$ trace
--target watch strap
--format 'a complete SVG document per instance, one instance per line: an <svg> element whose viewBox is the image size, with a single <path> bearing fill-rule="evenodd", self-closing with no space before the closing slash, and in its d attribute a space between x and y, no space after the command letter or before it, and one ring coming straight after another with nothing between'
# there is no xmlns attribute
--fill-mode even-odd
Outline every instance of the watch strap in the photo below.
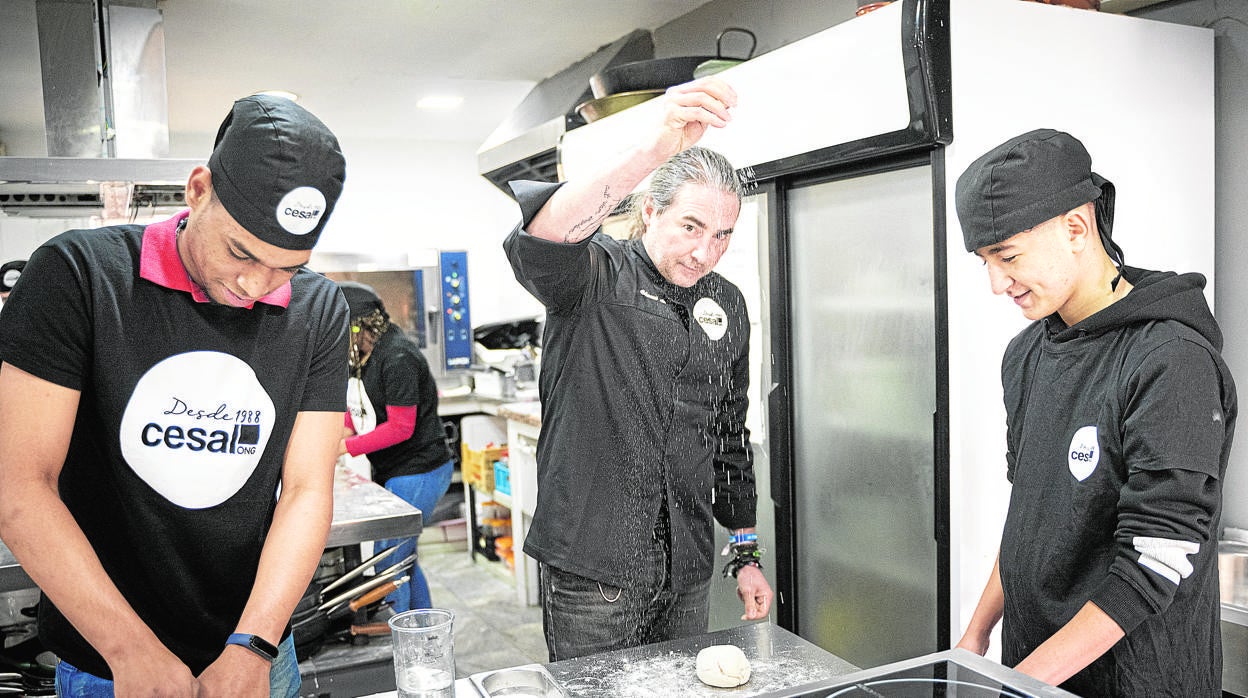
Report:
<svg viewBox="0 0 1248 698"><path fill-rule="evenodd" d="M278 654L278 650L274 645L263 638L253 634L241 633L233 633L227 638L226 645L232 644L241 646L271 662L277 658Z"/></svg>

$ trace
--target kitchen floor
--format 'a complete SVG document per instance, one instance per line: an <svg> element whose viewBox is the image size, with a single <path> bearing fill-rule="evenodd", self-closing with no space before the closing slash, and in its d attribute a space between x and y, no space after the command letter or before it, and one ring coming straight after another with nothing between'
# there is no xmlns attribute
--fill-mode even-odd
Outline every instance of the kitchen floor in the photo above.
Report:
<svg viewBox="0 0 1248 698"><path fill-rule="evenodd" d="M473 561L469 559L467 540L452 540L463 535L462 530L440 531L435 525L421 535L419 546L420 566L428 580L433 606L454 611L454 632L457 678L463 678L476 673L527 664L547 662L548 655L542 631L541 607L520 605L511 573L501 562L492 562L480 557Z"/></svg>

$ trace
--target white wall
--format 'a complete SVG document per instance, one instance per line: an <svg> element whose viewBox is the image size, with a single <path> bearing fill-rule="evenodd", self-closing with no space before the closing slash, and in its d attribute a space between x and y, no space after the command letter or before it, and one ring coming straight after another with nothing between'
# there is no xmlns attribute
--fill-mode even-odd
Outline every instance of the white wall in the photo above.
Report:
<svg viewBox="0 0 1248 698"><path fill-rule="evenodd" d="M471 313L473 325L540 314L543 307L517 283L500 245L519 218L519 210L513 201L476 172L476 143L365 141L342 140L348 171L344 192L317 249L328 252L430 248L468 251Z"/></svg>

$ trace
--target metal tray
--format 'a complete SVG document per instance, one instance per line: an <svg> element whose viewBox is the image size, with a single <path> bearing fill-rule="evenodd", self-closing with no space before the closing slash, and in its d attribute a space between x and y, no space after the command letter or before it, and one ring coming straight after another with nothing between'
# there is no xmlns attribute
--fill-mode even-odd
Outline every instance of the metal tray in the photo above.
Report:
<svg viewBox="0 0 1248 698"><path fill-rule="evenodd" d="M474 687L485 698L501 697L522 698L564 698L568 696L556 682L547 670L541 664L532 664L494 671L478 673L469 677Z"/></svg>

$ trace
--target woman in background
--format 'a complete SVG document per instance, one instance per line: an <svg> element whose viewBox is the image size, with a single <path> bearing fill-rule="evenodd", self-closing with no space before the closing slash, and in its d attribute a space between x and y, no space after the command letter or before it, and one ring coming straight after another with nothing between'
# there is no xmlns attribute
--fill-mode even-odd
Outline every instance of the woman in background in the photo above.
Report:
<svg viewBox="0 0 1248 698"><path fill-rule="evenodd" d="M356 456L366 455L371 465L371 479L420 510L426 520L450 485L454 464L437 411L437 388L427 362L417 345L391 322L381 299L370 286L352 282L338 282L351 310L351 377L348 387L348 434L340 444L340 453ZM432 606L427 581L415 562L407 589L400 588L387 597L395 612ZM405 539L380 541L378 550L395 548L394 554L379 564L380 569L396 563L415 552L417 536Z"/></svg>

